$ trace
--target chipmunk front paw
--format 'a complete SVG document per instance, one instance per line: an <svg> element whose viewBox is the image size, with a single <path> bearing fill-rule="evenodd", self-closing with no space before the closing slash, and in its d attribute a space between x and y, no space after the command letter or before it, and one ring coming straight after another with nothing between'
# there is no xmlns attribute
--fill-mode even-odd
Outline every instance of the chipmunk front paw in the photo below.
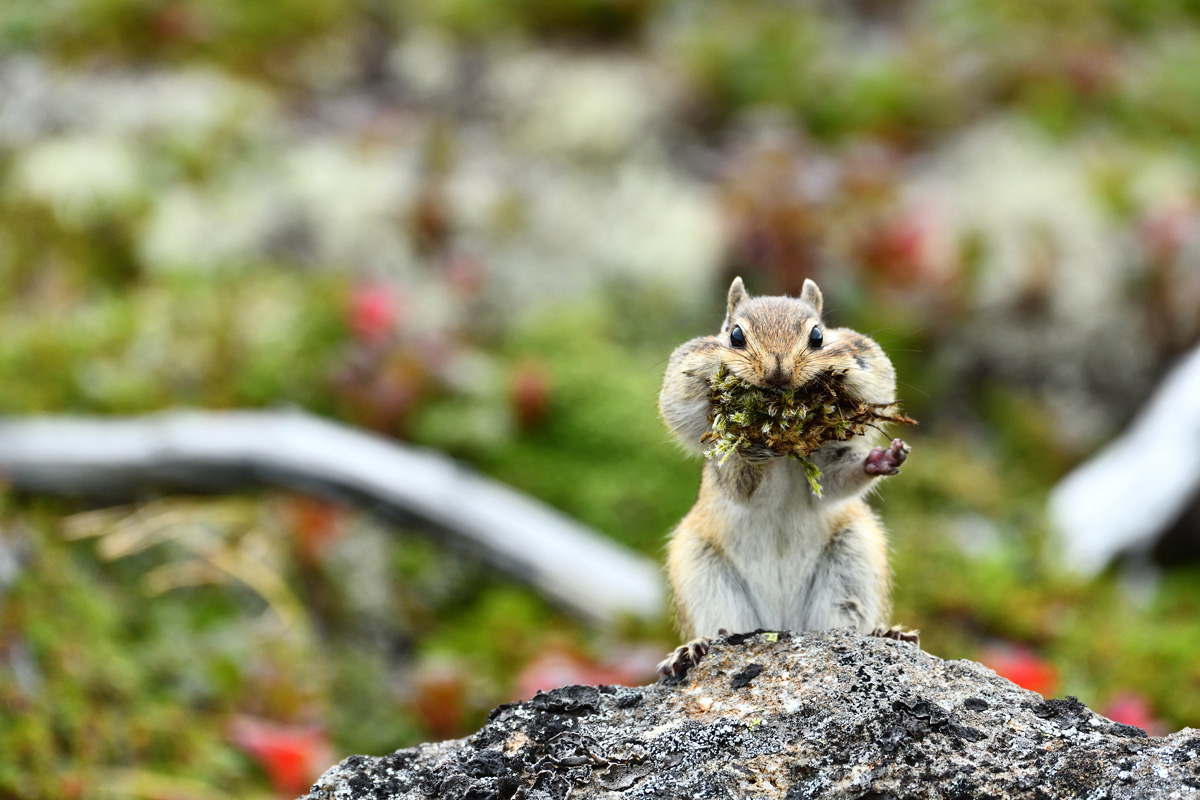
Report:
<svg viewBox="0 0 1200 800"><path fill-rule="evenodd" d="M876 447L869 453L865 461L864 467L867 474L884 476L899 474L899 468L907 459L911 451L911 446L898 438L892 441L887 449Z"/></svg>
<svg viewBox="0 0 1200 800"><path fill-rule="evenodd" d="M738 453L745 462L756 465L764 464L774 458L783 457L785 453L777 451L760 444L749 444L739 449Z"/></svg>
<svg viewBox="0 0 1200 800"><path fill-rule="evenodd" d="M658 672L661 680L676 682L682 679L690 668L696 665L708 653L712 639L705 637L699 637L679 647L658 665Z"/></svg>

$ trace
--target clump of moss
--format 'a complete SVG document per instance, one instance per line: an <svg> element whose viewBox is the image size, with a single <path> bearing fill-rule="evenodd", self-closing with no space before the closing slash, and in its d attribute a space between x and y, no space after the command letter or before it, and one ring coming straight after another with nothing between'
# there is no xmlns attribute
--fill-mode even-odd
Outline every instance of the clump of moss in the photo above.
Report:
<svg viewBox="0 0 1200 800"><path fill-rule="evenodd" d="M711 430L703 435L702 441L709 445L703 454L721 465L734 453L757 445L778 453L796 457L804 463L809 484L817 495L821 494L820 469L806 457L829 441L844 441L886 423L917 424L914 420L900 413L896 403L863 403L838 394L836 385L814 385L800 389L764 389L741 380L722 364L710 379Z"/></svg>

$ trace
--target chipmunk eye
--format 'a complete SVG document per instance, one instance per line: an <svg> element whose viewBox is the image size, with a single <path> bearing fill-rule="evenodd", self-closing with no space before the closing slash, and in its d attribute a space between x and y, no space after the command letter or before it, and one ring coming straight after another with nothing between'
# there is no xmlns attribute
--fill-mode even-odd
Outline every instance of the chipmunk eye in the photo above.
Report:
<svg viewBox="0 0 1200 800"><path fill-rule="evenodd" d="M734 326L730 333L730 339L732 346L740 348L745 347L745 338L740 326Z"/></svg>
<svg viewBox="0 0 1200 800"><path fill-rule="evenodd" d="M823 340L823 334L819 326L814 326L811 330L809 336L809 342L812 347L817 348L821 347Z"/></svg>

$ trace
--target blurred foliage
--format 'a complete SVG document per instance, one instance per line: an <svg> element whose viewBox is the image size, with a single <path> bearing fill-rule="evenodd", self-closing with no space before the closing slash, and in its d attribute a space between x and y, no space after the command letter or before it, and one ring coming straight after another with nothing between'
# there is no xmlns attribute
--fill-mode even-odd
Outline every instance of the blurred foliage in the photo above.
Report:
<svg viewBox="0 0 1200 800"><path fill-rule="evenodd" d="M665 434L654 411L670 339L636 337L633 328L646 318L636 313L620 313L615 305L598 305L548 314L518 329L501 353L515 364L536 357L551 385L549 407L542 422L519 436L501 438L476 435L468 407L461 403L430 404L414 431L415 440L443 448L476 463L489 472L630 545L656 557L665 543L664 535L687 511L698 485L698 470L680 468L681 453ZM638 341L620 340L619 332Z"/></svg>
<svg viewBox="0 0 1200 800"><path fill-rule="evenodd" d="M1175 568L1154 585L1118 569L1087 582L1062 571L1042 517L1047 488L1082 455L1046 412L1024 365L1012 381L985 358L963 369L949 346L979 313L969 296L985 283L994 246L980 217L950 249L949 269L931 263L925 219L904 204L898 161L976 122L1012 114L1056 140L1093 136L1080 172L1138 265L1130 323L1152 343L1138 357L1158 369L1193 339L1184 253L1195 197L1158 205L1136 181L1143 164L1111 141L1200 159L1200 1L1192 0L1005 0L719 4L636 0L407 1L9 0L0 9L0 53L32 53L72 70L202 66L240 75L287 109L300 109L331 86L378 91L393 40L429 29L464 48L568 49L645 57L686 86L684 102L665 111L694 138L671 157L708 165L705 147L725 148L716 180L734 232L728 270L746 270L756 293L817 273L839 323L875 336L896 364L906 410L921 421L903 477L883 484L878 503L892 533L897 621L921 628L924 648L943 657L973 657L998 640L1034 648L1063 676L1061 689L1098 706L1132 688L1172 727L1200 722L1200 571ZM659 381L671 348L719 322L722 294L706 286L687 300L611 275L591 297L541 303L539 313L501 314L472 261L455 249L454 193L438 183L455 139L439 105L419 171L418 203L378 227L416 240L412 287L339 252L327 264L288 229L264 256L214 268L164 268L146 256L142 226L167 190L246 194L286 135L252 130L263 107L240 95L194 128L134 133L127 142L40 142L33 167L18 143L0 145L0 413L136 413L183 405L217 408L293 405L447 451L655 558L695 495L700 470L671 444L654 410ZM0 514L0 706L0 797L267 797L271 772L232 733L246 717L327 731L336 757L470 732L493 704L509 698L534 658L554 649L599 662L631 640L668 647L667 629L585 632L537 597L420 535L310 500L267 492L236 498L173 500L150 497L117 512L4 493ZM372 119L344 162L324 150L300 164L331 171L335 191L309 187L324 222L368 182L342 183L342 171L377 172L371 142L409 129ZM1036 252L1022 266L1011 316L1023 327L1049 304ZM767 107L799 136L764 146L738 138L740 127ZM513 193L488 225L503 242L534 213ZM132 166L77 187L75 171L103 156ZM133 551L112 548L149 520L171 534ZM231 204L227 225L259 208ZM610 118L606 106L568 133ZM835 160L839 178L812 189ZM314 63L336 75L314 80Z"/></svg>
<svg viewBox="0 0 1200 800"><path fill-rule="evenodd" d="M466 39L529 37L568 43L597 42L626 46L665 41L666 55L686 71L708 110L724 118L744 107L771 103L792 110L817 137L879 134L902 141L919 141L1004 106L1019 107L1054 130L1102 122L1147 135L1195 136L1200 122L1196 60L1200 42L1195 0L1115 0L1100 3L1066 0L1036 4L994 0L838 4L668 2L661 0L524 0L508 3L465 0L425 3L402 0L286 0L268 5L221 0L12 0L0 14L0 50L13 48L49 52L73 64L103 57L127 61L202 61L287 82L295 78L294 62L335 37L349 37L366 63L381 56L371 42L385 40L418 25L431 25ZM857 47L855 7L879 31L869 47Z"/></svg>
<svg viewBox="0 0 1200 800"><path fill-rule="evenodd" d="M587 649L604 647L527 593L488 575L461 555L395 531L329 534L330 543L306 543L307 523L287 498L267 497L146 507L131 519L182 510L185 522L215 525L233 543L260 527L268 533L257 558L277 569L302 603L303 625L279 629L262 597L235 581L144 595L154 571L181 559L179 549L166 545L112 559L86 541L65 541L62 532L79 528L69 503L9 498L3 522L6 540L23 551L24 570L0 607L0 653L37 664L34 686L22 686L19 669L2 673L0 691L8 707L23 711L0 725L6 752L19 754L0 775L0 787L23 797L71 797L74 787L101 780L111 765L135 764L148 775L188 775L231 795L253 794L260 772L226 737L231 715L249 713L287 721L324 720L339 753L384 751L446 731L469 732L508 693L523 665L554 640ZM1044 459L1045 433L1012 403L997 401L996 432L962 430L909 436L916 453L900 479L884 484L879 504L892 532L897 620L922 627L924 648L945 657L974 657L983 643L1000 640L1031 643L1065 675L1063 689L1096 703L1135 686L1172 726L1200 718L1200 677L1193 656L1200 641L1200 571L1175 572L1142 606L1132 606L1117 573L1086 584L1061 572L1041 525L1046 479L1063 469ZM515 369L535 357L549 379L550 400L539 423L523 431L503 399L430 399L415 412L409 428L417 442L442 447L645 552L660 553L667 531L693 501L699 470L668 442L653 411L660 371L671 346L692 332L680 323L639 324L644 309L601 303L544 315L508 335L494 352ZM56 345L42 352L66 383L40 407L137 410L156 407L91 404L71 388L71 376L125 339L100 335L78 338L60 325L42 335ZM196 383L192 402L213 406L249 400L220 380ZM233 297L272 274L189 283L189 291ZM310 382L280 384L259 402L295 401L332 384L318 373ZM344 325L332 320L314 340L326 355L351 346ZM15 371L3 397L37 397L40 375ZM450 426L446 414L462 422L473 415L502 420L500 436L474 437L472 424ZM449 723L421 703L421 692L432 692L454 708ZM131 523L120 512L94 528L110 537ZM294 296L300 308L322 307L323 289ZM357 584L378 585L384 599L350 598ZM220 338L203 324L191 337L199 343ZM339 512L337 526L363 526L365 520ZM213 310L209 325L223 327L227 317Z"/></svg>
<svg viewBox="0 0 1200 800"><path fill-rule="evenodd" d="M440 3L426 4L415 2L393 4L389 9L399 19L435 24L459 35L474 38L494 37L498 35L525 35L580 42L624 42L637 39L656 10L665 5L661 0L570 0L566 2L551 0L519 0L507 3L490 3L485 0L448 0Z"/></svg>
<svg viewBox="0 0 1200 800"><path fill-rule="evenodd" d="M261 272L214 281L200 276L165 275L120 288L82 276L44 270L0 276L0 302L5 306L4 335L0 341L0 370L11 379L0 384L0 407L7 413L90 411L129 413L156 410L179 404L221 408L255 406L287 400L318 409L328 409L329 364L344 333L341 317L342 279L316 278L301 286L285 271Z"/></svg>
<svg viewBox="0 0 1200 800"><path fill-rule="evenodd" d="M190 58L210 60L237 68L261 68L332 29L355 23L368 9L369 3L338 0L285 0L267 5L226 0L84 0L77 2L42 2L38 0L14 0L0 19L0 33L11 45L44 52L49 51L69 61L94 58L98 55L130 60L159 59L170 62Z"/></svg>

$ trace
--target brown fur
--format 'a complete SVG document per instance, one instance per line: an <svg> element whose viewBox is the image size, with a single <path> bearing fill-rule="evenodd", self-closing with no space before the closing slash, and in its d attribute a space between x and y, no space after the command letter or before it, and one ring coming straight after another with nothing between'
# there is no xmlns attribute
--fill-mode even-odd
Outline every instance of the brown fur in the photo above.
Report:
<svg viewBox="0 0 1200 800"><path fill-rule="evenodd" d="M718 627L730 630L782 627L793 629L850 625L866 633L887 622L889 585L885 536L878 520L861 497L878 478L867 473L864 465L871 443L858 436L848 442L827 444L811 456L823 472L823 498L812 495L797 460L751 451L732 457L722 466L706 462L697 502L676 528L669 547L667 568L680 628L687 636L714 635ZM692 453L702 451L700 438L710 427L707 380L721 363L740 378L756 385L802 387L814 381L836 381L841 392L860 402L887 403L894 401L895 381L893 367L875 342L849 329L823 329L823 299L816 285L807 280L801 298L748 296L739 278L730 288L725 321L718 335L698 337L680 346L671 356L660 397L661 416L681 444ZM810 330L821 324L825 341L821 347L810 346ZM729 336L736 325L743 331L745 347L735 347Z"/></svg>

